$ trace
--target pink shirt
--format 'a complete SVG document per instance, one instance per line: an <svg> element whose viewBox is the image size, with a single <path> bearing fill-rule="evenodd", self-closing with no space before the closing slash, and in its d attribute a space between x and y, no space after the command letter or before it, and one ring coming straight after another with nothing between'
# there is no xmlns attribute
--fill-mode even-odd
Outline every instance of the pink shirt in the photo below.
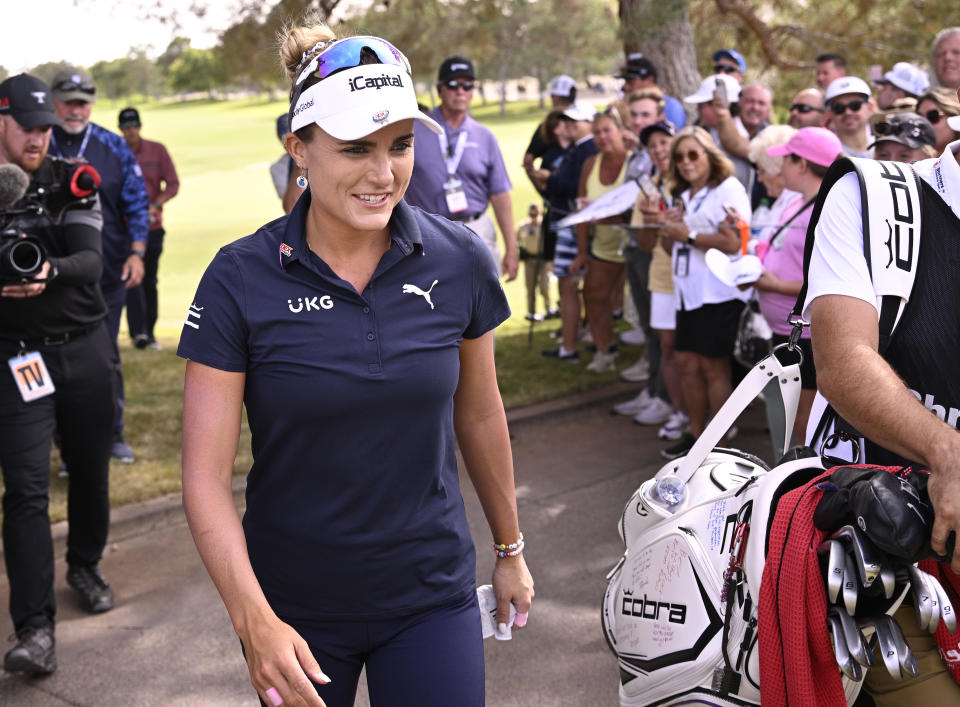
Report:
<svg viewBox="0 0 960 707"><path fill-rule="evenodd" d="M807 204L806 200L799 198L790 203L780 215L778 227L790 222L788 226L773 238L763 260L763 266L782 281L803 281L803 255L807 228L813 209L812 204L803 209ZM796 302L796 296L766 291L758 290L758 299L761 311L768 322L773 332L782 335L790 335L791 327L787 322L787 318ZM803 338L809 338L809 329L804 329ZM803 208L802 213L793 218Z"/></svg>
<svg viewBox="0 0 960 707"><path fill-rule="evenodd" d="M152 204L160 194L164 194L168 199L176 195L179 189L179 182L173 162L163 144L153 141L141 139L139 148L133 151L143 174L149 199ZM162 229L162 210L159 210L148 226L150 231Z"/></svg>

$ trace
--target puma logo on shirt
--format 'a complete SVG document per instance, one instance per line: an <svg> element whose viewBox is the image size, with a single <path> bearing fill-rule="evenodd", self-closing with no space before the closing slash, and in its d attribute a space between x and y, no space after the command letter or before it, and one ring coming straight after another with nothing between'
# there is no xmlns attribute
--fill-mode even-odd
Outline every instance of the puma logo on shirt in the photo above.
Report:
<svg viewBox="0 0 960 707"><path fill-rule="evenodd" d="M402 292L415 294L424 298L432 310L435 308L430 295L433 288L438 282L438 280L434 280L430 287L427 291L423 291L420 287L412 284L404 284L402 287Z"/></svg>

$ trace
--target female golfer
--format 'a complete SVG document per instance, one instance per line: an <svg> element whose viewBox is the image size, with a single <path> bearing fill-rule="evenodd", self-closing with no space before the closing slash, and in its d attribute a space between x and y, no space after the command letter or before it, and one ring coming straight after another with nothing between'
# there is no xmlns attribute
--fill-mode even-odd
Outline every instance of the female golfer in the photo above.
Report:
<svg viewBox="0 0 960 707"><path fill-rule="evenodd" d="M486 515L497 557L493 578L499 624L507 624L511 602L523 626L533 597L533 584L522 554L508 432L494 366L492 330L510 315L489 251L468 228L408 207L402 200L413 166L413 120L420 120L436 133L441 128L418 111L409 64L396 48L375 36L336 40L325 26L294 28L280 51L293 83L287 148L306 187L292 213L221 249L205 272L188 313L178 353L186 359L183 432L183 503L196 544L241 640L254 688L269 705L352 706L360 669L365 667L372 705L483 705L484 697L483 653L473 546L458 485L456 440ZM244 404L251 432L254 463L249 473L242 527L233 505L230 483Z"/></svg>

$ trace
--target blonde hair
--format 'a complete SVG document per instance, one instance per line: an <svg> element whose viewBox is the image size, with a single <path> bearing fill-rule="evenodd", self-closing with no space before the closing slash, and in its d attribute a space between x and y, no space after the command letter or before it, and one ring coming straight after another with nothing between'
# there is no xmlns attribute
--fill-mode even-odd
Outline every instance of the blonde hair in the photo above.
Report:
<svg viewBox="0 0 960 707"><path fill-rule="evenodd" d="M780 172L784 157L772 157L766 153L767 148L782 145L789 141L797 130L787 125L771 125L759 132L750 142L748 152L748 159L770 176L775 176Z"/></svg>
<svg viewBox="0 0 960 707"><path fill-rule="evenodd" d="M707 184L711 186L718 185L734 174L734 166L728 157L719 149L709 133L704 129L698 126L687 126L680 130L673 138L670 151L671 159L666 182L673 197L677 198L692 185L680 175L676 165L675 154L679 143L685 139L692 139L702 147L706 154L710 165L710 169Z"/></svg>
<svg viewBox="0 0 960 707"><path fill-rule="evenodd" d="M960 100L958 100L957 92L945 87L940 86L931 88L918 99L917 104L925 100L935 103L942 112L949 116L960 115Z"/></svg>
<svg viewBox="0 0 960 707"><path fill-rule="evenodd" d="M294 83L299 73L315 54L322 50L326 44L336 39L334 32L325 24L314 18L308 18L306 26L286 26L280 33L280 58L285 74ZM293 84L289 95L292 100L294 89Z"/></svg>
<svg viewBox="0 0 960 707"><path fill-rule="evenodd" d="M664 112L665 106L665 100L662 91L658 88L652 87L632 91L627 97L625 102L628 107L635 101L644 100L649 100L654 101L657 107L657 111L658 115Z"/></svg>

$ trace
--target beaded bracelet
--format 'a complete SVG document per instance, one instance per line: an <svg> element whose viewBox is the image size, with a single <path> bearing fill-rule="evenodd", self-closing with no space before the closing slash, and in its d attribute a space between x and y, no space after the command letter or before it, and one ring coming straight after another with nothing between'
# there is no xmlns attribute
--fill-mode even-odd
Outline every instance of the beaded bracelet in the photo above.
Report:
<svg viewBox="0 0 960 707"><path fill-rule="evenodd" d="M509 544L510 545L504 544L492 543L497 557L515 557L522 553L525 545L523 534L521 532L519 538L515 543Z"/></svg>

